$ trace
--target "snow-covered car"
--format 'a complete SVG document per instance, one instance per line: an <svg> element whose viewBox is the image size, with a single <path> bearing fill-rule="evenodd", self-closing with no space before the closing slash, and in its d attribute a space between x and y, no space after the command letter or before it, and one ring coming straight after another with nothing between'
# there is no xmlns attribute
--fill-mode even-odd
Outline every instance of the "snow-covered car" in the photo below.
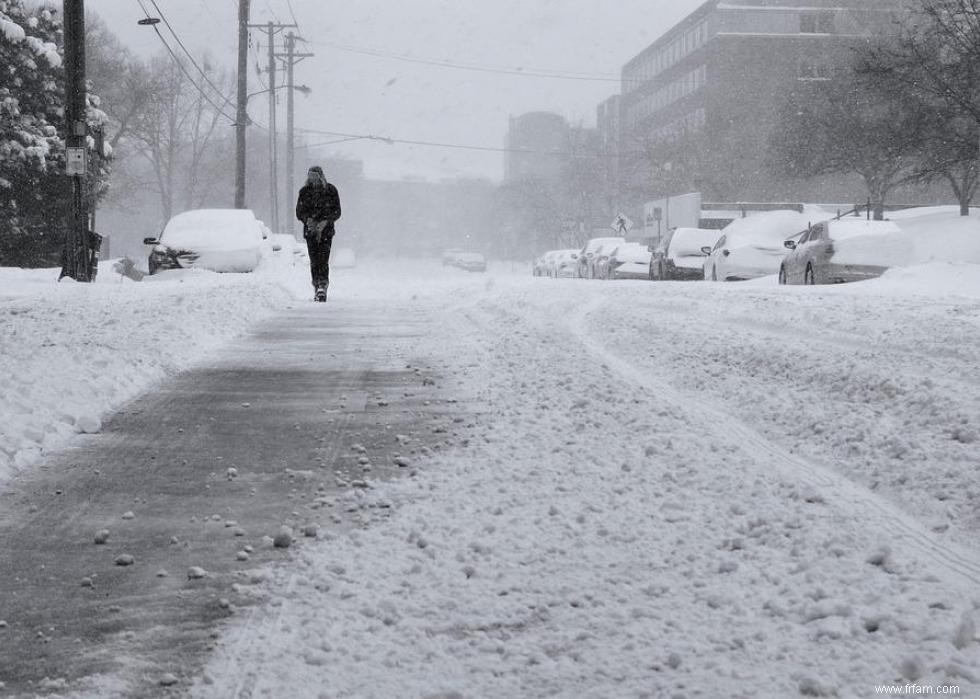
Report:
<svg viewBox="0 0 980 699"><path fill-rule="evenodd" d="M641 243L627 242L619 245L611 253L608 264L608 279L638 279L649 280L651 253L647 246Z"/></svg>
<svg viewBox="0 0 980 699"><path fill-rule="evenodd" d="M592 279L596 277L596 270L595 266L598 254L604 246L615 246L626 241L621 237L603 237L590 239L582 249L579 254L578 263L578 276L581 278Z"/></svg>
<svg viewBox="0 0 980 699"><path fill-rule="evenodd" d="M451 248L443 251L442 256L442 262L443 266L452 266L456 264L458 256L464 252L463 250L456 248Z"/></svg>
<svg viewBox="0 0 980 699"><path fill-rule="evenodd" d="M912 256L912 240L894 222L842 219L816 223L801 234L785 241L784 245L789 251L779 270L779 283L784 284L819 284L852 282L878 277L891 266L902 264Z"/></svg>
<svg viewBox="0 0 980 699"><path fill-rule="evenodd" d="M598 279L609 279L611 269L612 255L617 246L616 244L611 244L607 243L602 245L597 249L592 261L593 273L593 278Z"/></svg>
<svg viewBox="0 0 980 699"><path fill-rule="evenodd" d="M699 280L704 278L703 268L706 256L704 248L713 248L722 234L720 230L713 230L681 227L670 231L655 251L650 262L649 274L651 279L667 281L674 280Z"/></svg>
<svg viewBox="0 0 980 699"><path fill-rule="evenodd" d="M557 250L552 250L544 253L533 262L532 269L532 274L537 277L544 276L551 276L549 272L554 258L560 252Z"/></svg>
<svg viewBox="0 0 980 699"><path fill-rule="evenodd" d="M548 276L556 278L573 278L577 277L578 267L579 250L575 249L559 250L549 263Z"/></svg>
<svg viewBox="0 0 980 699"><path fill-rule="evenodd" d="M784 241L812 225L828 219L831 215L820 207L807 206L800 212L793 210L780 210L755 213L732 222L721 231L721 236L713 247L705 246L701 249L707 256L703 264L703 279L719 281L747 280L777 274L787 251Z"/></svg>
<svg viewBox="0 0 980 699"><path fill-rule="evenodd" d="M473 272L485 272L487 268L487 263L485 257L479 253L464 252L459 254L456 259L455 266L466 271Z"/></svg>
<svg viewBox="0 0 980 699"><path fill-rule="evenodd" d="M149 256L148 265L150 274L169 269L204 269L219 272L251 272L257 268L267 247L263 235L263 224L256 219L252 211L247 209L202 209L183 212L172 217L158 238L145 238L144 244L152 246Z"/></svg>

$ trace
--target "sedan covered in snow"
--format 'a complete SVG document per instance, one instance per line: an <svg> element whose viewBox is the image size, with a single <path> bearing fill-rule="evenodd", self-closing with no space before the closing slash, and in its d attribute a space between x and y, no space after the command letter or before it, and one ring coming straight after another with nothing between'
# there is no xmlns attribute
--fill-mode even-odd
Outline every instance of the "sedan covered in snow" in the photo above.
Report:
<svg viewBox="0 0 980 699"><path fill-rule="evenodd" d="M701 250L708 256L703 265L703 279L718 281L746 280L777 274L787 252L784 241L810 226L831 217L829 213L817 207L807 206L801 212L793 210L779 210L752 214L745 218L736 219L722 230L721 236L713 247L705 246Z"/></svg>
<svg viewBox="0 0 980 699"><path fill-rule="evenodd" d="M842 220L826 221L812 225L800 235L785 241L784 245L790 251L779 269L779 283L784 284L819 284L852 282L878 277L891 266L900 264L911 256L912 240L892 221Z"/></svg>
<svg viewBox="0 0 980 699"><path fill-rule="evenodd" d="M558 250L549 263L547 272L548 276L556 278L573 278L577 276L578 264L579 250L575 249Z"/></svg>
<svg viewBox="0 0 980 699"><path fill-rule="evenodd" d="M710 250L714 247L721 235L721 231L682 227L670 231L655 251L650 263L650 278L657 280L698 280L703 278L703 269L706 255L705 248Z"/></svg>
<svg viewBox="0 0 980 699"><path fill-rule="evenodd" d="M152 246L149 256L149 274L170 269L203 269L218 272L251 272L258 267L266 248L263 233L263 226L249 209L202 209L187 211L172 217L165 227L159 238L146 238L143 243Z"/></svg>
<svg viewBox="0 0 980 699"><path fill-rule="evenodd" d="M533 262L532 267L532 275L537 277L544 276L551 276L550 271L553 260L559 254L559 250L551 250L544 253Z"/></svg>
<svg viewBox="0 0 980 699"><path fill-rule="evenodd" d="M601 251L605 246L614 247L626 241L621 237L602 237L590 239L583 248L579 254L578 263L578 276L581 278L592 279L596 277L596 265L601 255Z"/></svg>
<svg viewBox="0 0 980 699"><path fill-rule="evenodd" d="M647 246L637 242L629 242L618 245L611 253L608 264L609 271L606 278L613 279L636 279L645 280L649 279L649 273L651 253Z"/></svg>

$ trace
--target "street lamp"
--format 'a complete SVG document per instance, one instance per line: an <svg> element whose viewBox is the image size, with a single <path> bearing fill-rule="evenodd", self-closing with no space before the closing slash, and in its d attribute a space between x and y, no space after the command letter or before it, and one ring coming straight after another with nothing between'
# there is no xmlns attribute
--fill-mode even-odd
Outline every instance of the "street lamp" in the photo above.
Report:
<svg viewBox="0 0 980 699"><path fill-rule="evenodd" d="M161 19L154 17L149 17L142 19L138 20L137 24L143 26L153 26L160 23Z"/></svg>

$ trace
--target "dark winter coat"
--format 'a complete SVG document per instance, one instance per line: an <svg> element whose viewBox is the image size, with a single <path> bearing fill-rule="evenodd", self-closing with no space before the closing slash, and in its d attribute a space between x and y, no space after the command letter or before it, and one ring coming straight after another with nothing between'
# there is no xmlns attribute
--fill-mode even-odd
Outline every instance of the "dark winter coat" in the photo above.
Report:
<svg viewBox="0 0 980 699"><path fill-rule="evenodd" d="M311 219L315 223L326 222L326 227L322 230L323 237L332 237L334 233L334 222L341 217L341 208L338 191L332 184L327 183L325 187L306 184L300 189L296 207L296 218L305 224ZM304 227L304 235L309 236L312 229L309 225Z"/></svg>

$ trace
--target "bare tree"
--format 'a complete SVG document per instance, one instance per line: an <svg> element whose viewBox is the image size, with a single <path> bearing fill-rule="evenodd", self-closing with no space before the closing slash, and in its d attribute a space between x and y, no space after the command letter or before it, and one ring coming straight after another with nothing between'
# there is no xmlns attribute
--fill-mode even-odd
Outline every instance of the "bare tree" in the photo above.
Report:
<svg viewBox="0 0 980 699"><path fill-rule="evenodd" d="M877 220L883 219L886 197L896 186L919 179L920 151L927 125L927 116L918 104L893 94L852 71L841 71L834 80L812 83L809 90L799 90L789 99L783 110L770 142L770 161L777 174L807 178L832 173L856 173L863 178Z"/></svg>
<svg viewBox="0 0 980 699"><path fill-rule="evenodd" d="M978 188L980 148L980 6L980 0L925 0L897 20L898 30L893 40L875 46L860 58L856 72L907 102L917 104L922 112L929 114L926 133L923 139L918 174L922 180L944 179L950 184L960 205L962 215L968 215L970 203Z"/></svg>
<svg viewBox="0 0 980 699"><path fill-rule="evenodd" d="M207 201L213 190L216 161L225 161L217 147L218 129L224 115L204 95L204 88L189 77L189 71L175 63L169 55L155 57L149 64L148 73L153 92L142 117L133 128L133 138L137 150L151 166L155 186L160 198L161 211L165 220L170 218L178 206L183 209L197 208Z"/></svg>

